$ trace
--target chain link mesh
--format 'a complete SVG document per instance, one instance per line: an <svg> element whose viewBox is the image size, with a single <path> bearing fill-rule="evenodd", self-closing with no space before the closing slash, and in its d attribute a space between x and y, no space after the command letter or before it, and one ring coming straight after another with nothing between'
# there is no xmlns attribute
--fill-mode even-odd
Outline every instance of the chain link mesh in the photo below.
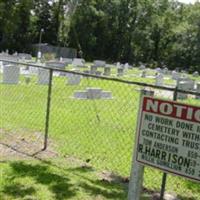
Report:
<svg viewBox="0 0 200 200"><path fill-rule="evenodd" d="M132 155L134 146L134 140L136 131L137 115L139 104L140 91L143 89L154 91L154 96L172 100L173 98L173 91L153 88L150 86L118 82L112 79L106 80L99 78L73 72L66 72L55 69L53 73L49 127L49 143L56 141L55 148L59 155L70 160L76 160L105 174L108 173L121 178L122 183L128 179L130 172ZM19 77L15 78L17 82L13 84L9 84L2 69L1 74L0 95L1 145L6 145L9 139L14 141L11 146L19 150L23 147L21 141L27 142L26 151L33 154L37 147L39 152L43 146L43 139L45 130L47 102L49 81L49 70L38 67L17 65L20 71ZM168 175L166 192L177 194L180 199L200 200L200 195L199 184L173 175ZM144 196L153 193L159 193L162 179L162 172L149 167L145 167L143 187ZM200 101L195 99L195 95L188 95L187 100L177 100L181 102L186 102L192 105L200 105ZM32 152L28 145L36 146ZM41 72L41 81L37 78ZM125 76L123 80L128 80L129 76ZM136 80L132 76L130 80ZM9 136L6 140L5 135ZM6 63L11 65L13 63Z"/></svg>

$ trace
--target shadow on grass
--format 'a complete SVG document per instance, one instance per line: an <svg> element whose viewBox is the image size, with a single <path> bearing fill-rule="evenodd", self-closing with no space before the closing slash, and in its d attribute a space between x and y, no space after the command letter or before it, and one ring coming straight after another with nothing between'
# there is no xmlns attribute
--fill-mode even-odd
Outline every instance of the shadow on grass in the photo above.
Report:
<svg viewBox="0 0 200 200"><path fill-rule="evenodd" d="M36 164L37 165L27 164L23 163L25 162L12 162L10 165L12 169L13 173L10 182L12 181L11 185L7 186L3 189L4 194L11 196L14 198L24 197L26 195L34 195L35 189L31 187L31 188L24 189L26 185L19 185L15 180L23 178L32 178L36 184L40 184L45 185L47 186L49 191L53 193L55 199L60 200L64 199L69 198L75 195L75 190L73 190L73 186L74 185L70 184L70 180L66 177L52 172L51 171L48 166Z"/></svg>
<svg viewBox="0 0 200 200"><path fill-rule="evenodd" d="M28 195L33 195L37 192L36 191L33 187L29 187L21 184L17 184L17 185L13 183L12 184L4 187L3 192L6 194L10 194L8 195L18 198L22 197L20 198L22 198Z"/></svg>
<svg viewBox="0 0 200 200"><path fill-rule="evenodd" d="M51 166L51 164L32 164L20 161L12 162L11 161L10 166L12 170L6 185L4 186L3 191L3 195L9 196L13 199L17 198L21 199L28 195L37 196L35 186L40 187L40 185L46 186L48 191L53 195L53 199L59 200L75 198L81 192L85 193L85 195L93 197L99 196L110 199L125 199L126 194L123 188L118 185L103 182L99 180L95 180L95 177L90 178L88 170L84 168L83 169L79 168L61 170L57 168ZM26 180L27 178L33 180L34 185L23 184L19 184L18 180Z"/></svg>

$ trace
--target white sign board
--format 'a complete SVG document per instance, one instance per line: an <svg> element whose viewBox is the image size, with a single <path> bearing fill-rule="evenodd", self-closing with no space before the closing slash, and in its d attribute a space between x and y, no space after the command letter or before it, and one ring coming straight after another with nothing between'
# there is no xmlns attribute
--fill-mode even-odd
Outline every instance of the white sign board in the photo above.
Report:
<svg viewBox="0 0 200 200"><path fill-rule="evenodd" d="M136 160L142 164L151 166L162 170L163 171L168 172L194 180L200 181L200 107L183 104L177 102L158 99L150 97L144 96L142 99L141 105L142 107L139 122L138 138L137 145L137 151Z"/></svg>

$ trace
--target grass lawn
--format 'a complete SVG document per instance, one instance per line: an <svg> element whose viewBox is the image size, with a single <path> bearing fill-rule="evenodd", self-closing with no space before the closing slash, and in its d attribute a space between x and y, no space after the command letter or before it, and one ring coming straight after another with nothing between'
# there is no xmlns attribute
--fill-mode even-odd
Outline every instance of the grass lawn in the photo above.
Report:
<svg viewBox="0 0 200 200"><path fill-rule="evenodd" d="M79 86L72 86L66 85L66 78L62 77L54 77L53 82L49 133L51 140L55 141L56 145L56 150L62 158L67 157L72 157L87 163L96 170L81 168L73 163L65 163L61 158L57 160L52 160L48 163L37 160L22 161L14 160L0 163L0 194L5 199L94 199L126 199L127 193L127 185L119 183L112 183L99 181L98 172L111 172L121 177L129 177L136 124L137 113L139 104L140 87L132 85L133 86L110 81L106 81L88 78L84 78ZM23 132L33 132L44 133L47 92L47 86L36 85L36 77L33 77L30 83L26 85L23 77L21 77L21 83L17 85L8 85L0 84L0 128L7 132L15 134ZM167 191L177 193L183 199L200 200L200 188L198 183L194 183L185 179L169 175L167 186ZM107 100L78 100L72 98L75 90L83 90L88 87L97 87L112 92L113 99ZM145 170L144 185L149 190L159 191L161 181L162 173L156 170L147 167ZM130 79L133 80L154 83L152 79L142 79L138 77ZM188 101L194 105L200 105L200 100L190 99Z"/></svg>

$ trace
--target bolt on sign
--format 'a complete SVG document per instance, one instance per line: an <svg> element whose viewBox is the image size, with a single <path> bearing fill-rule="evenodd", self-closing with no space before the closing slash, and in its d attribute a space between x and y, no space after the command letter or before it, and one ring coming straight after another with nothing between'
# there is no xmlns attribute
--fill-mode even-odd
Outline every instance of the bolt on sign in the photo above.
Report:
<svg viewBox="0 0 200 200"><path fill-rule="evenodd" d="M163 171L171 173L188 178L193 180L200 181L200 107L188 105L172 101L163 100L150 97L144 96L141 101L141 112L140 114L137 144L136 160L142 164L151 166L159 169Z"/></svg>

